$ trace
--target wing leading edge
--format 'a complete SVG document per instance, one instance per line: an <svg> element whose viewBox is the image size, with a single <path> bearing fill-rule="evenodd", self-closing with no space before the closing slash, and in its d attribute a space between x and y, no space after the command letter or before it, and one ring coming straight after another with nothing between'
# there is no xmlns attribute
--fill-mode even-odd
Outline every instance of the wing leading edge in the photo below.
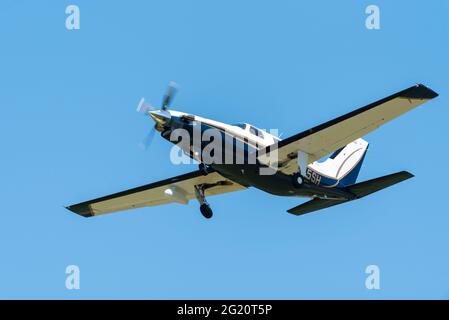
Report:
<svg viewBox="0 0 449 320"><path fill-rule="evenodd" d="M205 185L205 195L208 196L246 189L246 187L231 181L223 177L217 172L212 172L205 176L199 171L192 172L157 182L120 192L66 207L69 210L82 216L88 217L125 210L149 206L153 206L177 202L186 203L190 200L195 198L195 185ZM164 192L170 188L178 197L169 196Z"/></svg>

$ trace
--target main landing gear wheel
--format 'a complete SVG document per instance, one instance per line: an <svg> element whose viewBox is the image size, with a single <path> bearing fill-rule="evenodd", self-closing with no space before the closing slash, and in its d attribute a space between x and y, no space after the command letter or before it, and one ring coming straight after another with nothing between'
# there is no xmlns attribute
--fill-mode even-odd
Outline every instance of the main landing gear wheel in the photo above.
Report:
<svg viewBox="0 0 449 320"><path fill-rule="evenodd" d="M213 212L210 206L207 202L204 195L205 185L196 185L194 186L195 190L195 195L200 204L200 209L201 213L206 219L210 219L213 215Z"/></svg>
<svg viewBox="0 0 449 320"><path fill-rule="evenodd" d="M213 215L213 212L211 208L208 204L204 203L200 206L200 210L202 214L206 219L210 219Z"/></svg>

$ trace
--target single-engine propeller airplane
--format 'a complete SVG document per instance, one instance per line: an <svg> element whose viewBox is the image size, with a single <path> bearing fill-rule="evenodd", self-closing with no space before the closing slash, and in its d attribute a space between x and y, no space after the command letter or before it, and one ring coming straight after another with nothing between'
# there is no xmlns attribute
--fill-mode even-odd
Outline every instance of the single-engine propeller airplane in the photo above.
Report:
<svg viewBox="0 0 449 320"><path fill-rule="evenodd" d="M273 195L311 198L312 199L288 210L291 214L300 215L364 197L414 176L410 172L403 171L361 182L356 182L363 161L369 145L362 137L380 126L439 95L422 84L416 85L334 119L282 140L274 135L245 123L230 125L183 112L168 110L176 91L176 85L170 84L159 110L154 109L142 99L138 108L153 119L155 124L147 139L149 141L156 130L163 138L172 142L182 149L185 154L199 162L199 170L157 182L69 206L68 209L84 217L88 217L135 208L166 204L175 202L185 204L196 198L200 205L200 211L205 218L211 218L213 213L205 197L254 187ZM214 161L204 161L200 155L207 147L206 140L196 144L192 138L186 143L181 143L179 137L174 140L172 136L177 129L182 129L194 136L195 130L203 134L212 129L218 133L223 149L232 151L231 161L222 161L224 156L213 157ZM263 169L273 170L270 174L260 174ZM325 161L317 161L329 154ZM235 161L240 154L243 161Z"/></svg>

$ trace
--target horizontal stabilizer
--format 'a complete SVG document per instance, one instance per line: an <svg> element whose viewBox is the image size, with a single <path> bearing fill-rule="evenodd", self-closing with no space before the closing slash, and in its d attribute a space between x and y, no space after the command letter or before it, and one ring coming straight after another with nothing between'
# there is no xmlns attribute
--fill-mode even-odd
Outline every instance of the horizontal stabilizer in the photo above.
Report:
<svg viewBox="0 0 449 320"><path fill-rule="evenodd" d="M403 181L413 177L413 174L406 171L402 171L397 173L396 173L373 179L369 180L349 186L344 190L347 190L354 194L356 198L360 198L378 191ZM340 200L322 199L316 198L288 210L287 212L297 215L301 215L343 203L352 200Z"/></svg>
<svg viewBox="0 0 449 320"><path fill-rule="evenodd" d="M408 179L414 177L414 175L406 171L402 171L396 173L377 178L358 183L351 186L347 187L347 191L348 190L357 196L357 198L360 198L388 187Z"/></svg>
<svg viewBox="0 0 449 320"><path fill-rule="evenodd" d="M322 199L316 198L314 199L309 201L290 209L286 212L292 213L290 214L300 215L308 213L329 207L343 203L349 200L338 200Z"/></svg>

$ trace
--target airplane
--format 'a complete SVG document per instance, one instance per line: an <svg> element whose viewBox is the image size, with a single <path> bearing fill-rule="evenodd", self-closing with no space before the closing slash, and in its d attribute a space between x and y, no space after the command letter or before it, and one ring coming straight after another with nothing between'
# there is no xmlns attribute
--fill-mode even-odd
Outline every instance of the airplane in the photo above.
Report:
<svg viewBox="0 0 449 320"><path fill-rule="evenodd" d="M377 128L439 95L423 84L415 85L370 104L284 139L247 123L240 123L231 125L187 113L168 109L178 88L171 83L164 97L160 109L155 109L142 98L138 108L151 118L155 124L149 136L159 131L161 137L173 143L189 157L199 162L198 170L163 180L80 203L68 206L67 209L84 217L91 217L124 210L173 203L187 204L192 199L198 200L201 214L208 219L212 217L213 212L206 198L215 195L244 190L253 187L272 195L309 198L310 200L286 211L291 214L301 215L358 199L413 177L411 173L402 171L361 182L356 181L368 148L368 144L363 137ZM206 162L200 155L208 147L205 142L195 143L193 138L183 143L171 136L178 129L184 130L190 134L195 134L195 130L203 134L212 129L222 137L220 144L224 149L235 151L228 162L223 161L223 154ZM268 174L261 174L263 169L272 171ZM243 161L235 161L239 155ZM320 161L329 154L326 160Z"/></svg>

